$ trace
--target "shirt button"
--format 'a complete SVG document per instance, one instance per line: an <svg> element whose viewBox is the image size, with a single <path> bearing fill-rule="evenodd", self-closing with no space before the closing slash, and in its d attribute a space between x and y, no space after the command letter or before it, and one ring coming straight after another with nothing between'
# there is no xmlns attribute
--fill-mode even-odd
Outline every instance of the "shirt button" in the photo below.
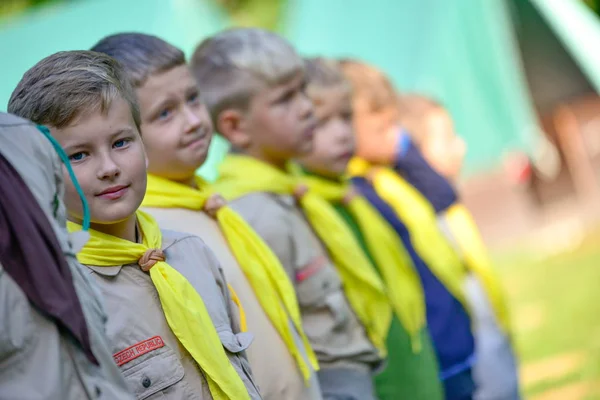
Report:
<svg viewBox="0 0 600 400"><path fill-rule="evenodd" d="M146 377L144 377L142 381L142 385L146 388L150 387L151 386L151 382L150 378Z"/></svg>

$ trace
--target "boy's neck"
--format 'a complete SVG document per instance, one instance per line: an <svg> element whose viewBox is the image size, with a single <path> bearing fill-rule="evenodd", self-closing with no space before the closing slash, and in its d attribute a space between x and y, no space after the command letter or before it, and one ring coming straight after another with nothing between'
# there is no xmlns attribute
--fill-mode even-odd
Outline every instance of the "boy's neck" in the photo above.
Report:
<svg viewBox="0 0 600 400"><path fill-rule="evenodd" d="M91 223L90 228L99 232L133 242L137 242L136 228L137 222L136 214L129 216L126 220L115 223L107 224Z"/></svg>
<svg viewBox="0 0 600 400"><path fill-rule="evenodd" d="M153 173L152 171L148 171L149 174L154 176L174 182L190 187L195 188L197 188L196 176L197 175L193 174L187 177L180 178L174 179L172 177L161 175L163 174L157 173Z"/></svg>
<svg viewBox="0 0 600 400"><path fill-rule="evenodd" d="M265 163L283 172L288 173L286 166L289 160L278 160L267 156L261 152L246 150L237 149L233 148L229 151L233 154L243 155L249 157L253 158L257 160Z"/></svg>
<svg viewBox="0 0 600 400"><path fill-rule="evenodd" d="M303 166L301 166L302 170L303 171L305 175L320 178L324 180L330 181L335 183L339 183L343 181L343 177L340 175L341 176L337 176L334 174L324 174L317 172L312 171Z"/></svg>

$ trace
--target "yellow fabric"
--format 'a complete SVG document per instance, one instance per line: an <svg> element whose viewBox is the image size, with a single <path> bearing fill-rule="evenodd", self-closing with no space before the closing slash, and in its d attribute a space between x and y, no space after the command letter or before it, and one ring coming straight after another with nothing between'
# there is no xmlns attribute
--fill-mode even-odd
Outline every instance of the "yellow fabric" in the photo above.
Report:
<svg viewBox="0 0 600 400"><path fill-rule="evenodd" d="M212 397L218 400L250 399L247 389L228 358L203 300L186 278L165 261L156 263L149 271L151 279L157 290L166 319L171 329L180 342L204 371ZM139 244L90 229L90 239L76 257L83 264L99 266L111 266L135 263L150 249L162 249L162 235L157 223L151 216L139 210L136 214L138 224L144 242ZM68 227L71 232L82 229L80 225L69 223Z"/></svg>
<svg viewBox="0 0 600 400"><path fill-rule="evenodd" d="M467 208L461 204L455 204L446 211L445 217L451 232L461 252L466 265L473 273L482 284L492 306L499 324L506 334L510 332L510 320L508 311L499 278L495 274L492 264L476 224Z"/></svg>
<svg viewBox="0 0 600 400"><path fill-rule="evenodd" d="M391 307L387 298L385 286L371 265L349 228L328 202L309 191L300 199L300 204L313 228L326 246L342 279L345 293L353 309L364 326L372 342L378 349L382 356L386 354L385 341L391 321ZM228 154L220 168L220 177L215 186L217 190L229 199L234 199L253 192L267 192L291 195L301 182L299 178L281 171L265 163L251 157Z"/></svg>
<svg viewBox="0 0 600 400"><path fill-rule="evenodd" d="M378 266L388 289L388 295L395 312L404 327L412 337L413 351L420 351L420 333L426 322L425 301L420 279L401 241L393 229L370 203L362 196L355 194L348 203L346 207L358 225L364 237L368 249ZM346 196L353 190L349 183L336 182L312 176L304 176L304 180L308 185L310 190L330 202L341 204Z"/></svg>
<svg viewBox="0 0 600 400"><path fill-rule="evenodd" d="M228 288L230 292L231 298L238 308L240 321L240 326L241 332L247 332L247 324L245 312L237 294L231 285L228 284Z"/></svg>
<svg viewBox="0 0 600 400"><path fill-rule="evenodd" d="M296 343L289 322L290 318L303 342L309 362L314 370L319 370L318 362L302 326L300 310L292 283L277 257L272 251L245 221L242 217L228 206L224 206L217 211L216 218L231 250L252 287L262 307L286 344L288 349L294 358L307 384L311 374L310 369ZM147 190L142 206L147 207L172 208L182 208L201 211L205 203L215 192L208 183L197 176L197 189L149 174Z"/></svg>
<svg viewBox="0 0 600 400"><path fill-rule="evenodd" d="M368 178L372 183L379 196L390 205L406 225L411 234L411 238L416 250L437 277L446 287L454 297L462 303L465 309L469 309L464 293L463 284L466 277L466 271L460 259L437 225L437 217L435 211L431 205L422 195L395 172L389 168L372 166L364 160L359 158L355 158L349 163L348 171L351 176L360 176Z"/></svg>

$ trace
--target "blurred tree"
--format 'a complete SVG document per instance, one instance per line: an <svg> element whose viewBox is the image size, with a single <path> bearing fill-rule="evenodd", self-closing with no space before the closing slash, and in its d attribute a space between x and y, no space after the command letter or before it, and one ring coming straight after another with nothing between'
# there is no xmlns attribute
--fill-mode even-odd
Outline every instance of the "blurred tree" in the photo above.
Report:
<svg viewBox="0 0 600 400"><path fill-rule="evenodd" d="M600 16L600 0L582 0L589 8L593 10L593 11L596 15Z"/></svg>
<svg viewBox="0 0 600 400"><path fill-rule="evenodd" d="M29 8L39 6L44 4L55 3L66 0L0 0L0 18L4 18L11 15L24 11Z"/></svg>
<svg viewBox="0 0 600 400"><path fill-rule="evenodd" d="M240 26L255 26L262 27L267 29L276 30L279 24L281 13L285 4L285 0L214 0L228 12L235 25Z"/></svg>

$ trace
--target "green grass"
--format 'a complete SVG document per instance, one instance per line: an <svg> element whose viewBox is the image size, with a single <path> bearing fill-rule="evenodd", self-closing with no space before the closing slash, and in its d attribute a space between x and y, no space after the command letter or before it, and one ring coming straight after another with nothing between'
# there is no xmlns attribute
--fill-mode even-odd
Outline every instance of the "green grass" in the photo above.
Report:
<svg viewBox="0 0 600 400"><path fill-rule="evenodd" d="M508 293L514 325L516 347L523 367L549 359L554 356L570 354L581 354L584 361L572 370L554 378L534 382L524 388L527 398L578 382L594 382L596 388L600 389L600 289L600 246L595 245L599 242L600 235L594 235L576 251L554 257L541 261L534 261L527 254L503 255L497 259L497 263ZM600 390L580 399L600 399ZM539 323L529 324L527 319L537 319Z"/></svg>

